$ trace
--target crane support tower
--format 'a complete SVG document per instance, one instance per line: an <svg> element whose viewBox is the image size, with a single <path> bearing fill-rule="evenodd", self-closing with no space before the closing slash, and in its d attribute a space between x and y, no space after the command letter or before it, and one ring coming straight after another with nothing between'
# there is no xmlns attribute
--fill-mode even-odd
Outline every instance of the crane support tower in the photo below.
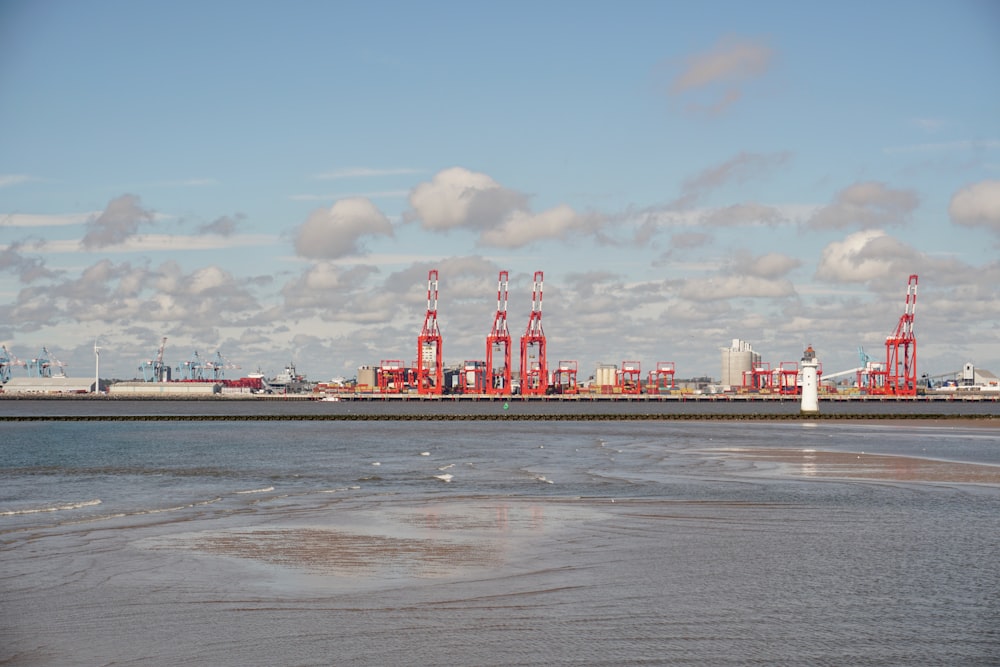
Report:
<svg viewBox="0 0 1000 667"><path fill-rule="evenodd" d="M142 362L138 369L142 374L145 382L158 382L170 380L170 367L163 364L164 351L167 340L166 335L162 339L155 359Z"/></svg>
<svg viewBox="0 0 1000 667"><path fill-rule="evenodd" d="M651 394L655 394L668 393L675 388L675 363L671 361L662 361L657 363L656 369L649 372L647 383L647 391Z"/></svg>
<svg viewBox="0 0 1000 667"><path fill-rule="evenodd" d="M641 363L638 361L623 361L618 376L618 388L622 394L637 395L641 393L642 386L641 379Z"/></svg>
<svg viewBox="0 0 1000 667"><path fill-rule="evenodd" d="M886 350L885 383L886 393L898 396L915 396L917 385L916 354L916 341L913 329L917 294L918 275L914 274L909 276L903 314L900 318L894 333L886 339Z"/></svg>
<svg viewBox="0 0 1000 667"><path fill-rule="evenodd" d="M500 271L498 282L498 304L492 328L486 340L486 366L487 380L485 389L488 395L510 395L512 371L511 360L511 336L508 328L507 315L509 275L507 271Z"/></svg>
<svg viewBox="0 0 1000 667"><path fill-rule="evenodd" d="M520 339L520 360L521 394L526 395L546 395L548 388L548 375L546 359L546 340L542 324L543 271L536 271L534 275L531 312L525 333Z"/></svg>
<svg viewBox="0 0 1000 667"><path fill-rule="evenodd" d="M430 270L428 274L428 304L422 331L418 337L417 352L417 386L418 394L441 395L443 387L443 372L442 339L437 320L438 286L438 270Z"/></svg>

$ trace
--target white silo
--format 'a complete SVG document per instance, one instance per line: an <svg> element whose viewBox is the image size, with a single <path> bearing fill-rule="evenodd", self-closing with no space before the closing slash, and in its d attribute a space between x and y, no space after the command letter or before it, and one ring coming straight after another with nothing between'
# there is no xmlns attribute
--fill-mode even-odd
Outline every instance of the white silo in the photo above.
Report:
<svg viewBox="0 0 1000 667"><path fill-rule="evenodd" d="M721 359L722 363L720 384L727 390L735 386L742 386L744 373L752 370L755 364L760 363L760 355L752 350L752 346L747 342L740 339L733 339L730 348L721 348Z"/></svg>

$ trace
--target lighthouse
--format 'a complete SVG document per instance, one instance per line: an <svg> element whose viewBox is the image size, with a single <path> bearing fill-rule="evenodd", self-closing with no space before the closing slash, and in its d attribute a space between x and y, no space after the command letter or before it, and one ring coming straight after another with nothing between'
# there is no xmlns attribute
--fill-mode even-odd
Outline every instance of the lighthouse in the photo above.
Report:
<svg viewBox="0 0 1000 667"><path fill-rule="evenodd" d="M818 400L818 361L811 345L805 349L801 362L801 371L802 375L801 386L801 406L800 411L802 415L814 415L819 413Z"/></svg>

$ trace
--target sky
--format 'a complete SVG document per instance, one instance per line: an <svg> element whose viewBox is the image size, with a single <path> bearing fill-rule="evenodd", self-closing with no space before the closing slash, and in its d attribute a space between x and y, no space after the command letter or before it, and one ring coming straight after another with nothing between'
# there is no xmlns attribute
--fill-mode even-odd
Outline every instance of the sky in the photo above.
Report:
<svg viewBox="0 0 1000 667"><path fill-rule="evenodd" d="M131 379L167 337L163 360L174 367L193 358L227 360L232 378L257 370L273 376L291 362L312 381L355 376L359 367L390 359L413 363L427 307L427 272L439 271L438 317L446 366L483 358L496 309L498 272L511 274L507 317L515 347L529 320L534 272L544 271L543 319L549 362L577 361L582 381L600 364L675 362L678 377L721 377L721 349L741 338L775 368L813 346L827 374L857 367L860 348L878 361L903 312L909 275L920 276L914 322L919 375L952 373L968 362L1000 374L1000 4L989 0L842 2L607 1L469 2L0 0L0 343L24 361L46 349L71 377L94 376L94 341L101 346L101 377Z"/></svg>

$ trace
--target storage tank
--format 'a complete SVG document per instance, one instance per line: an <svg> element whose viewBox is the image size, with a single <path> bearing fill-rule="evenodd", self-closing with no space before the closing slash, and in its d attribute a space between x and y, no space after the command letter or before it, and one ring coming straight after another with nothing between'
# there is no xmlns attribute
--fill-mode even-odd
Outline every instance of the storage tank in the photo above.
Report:
<svg viewBox="0 0 1000 667"><path fill-rule="evenodd" d="M372 366L366 365L358 368L357 377L357 385L360 389L370 391L377 385L376 374L376 369Z"/></svg>
<svg viewBox="0 0 1000 667"><path fill-rule="evenodd" d="M730 348L721 348L721 379L720 383L725 388L743 385L743 374L752 370L755 364L760 363L760 355L754 352L750 344L740 339L733 339Z"/></svg>
<svg viewBox="0 0 1000 667"><path fill-rule="evenodd" d="M599 387L611 387L617 384L617 366L610 364L598 364L595 373L595 384Z"/></svg>

